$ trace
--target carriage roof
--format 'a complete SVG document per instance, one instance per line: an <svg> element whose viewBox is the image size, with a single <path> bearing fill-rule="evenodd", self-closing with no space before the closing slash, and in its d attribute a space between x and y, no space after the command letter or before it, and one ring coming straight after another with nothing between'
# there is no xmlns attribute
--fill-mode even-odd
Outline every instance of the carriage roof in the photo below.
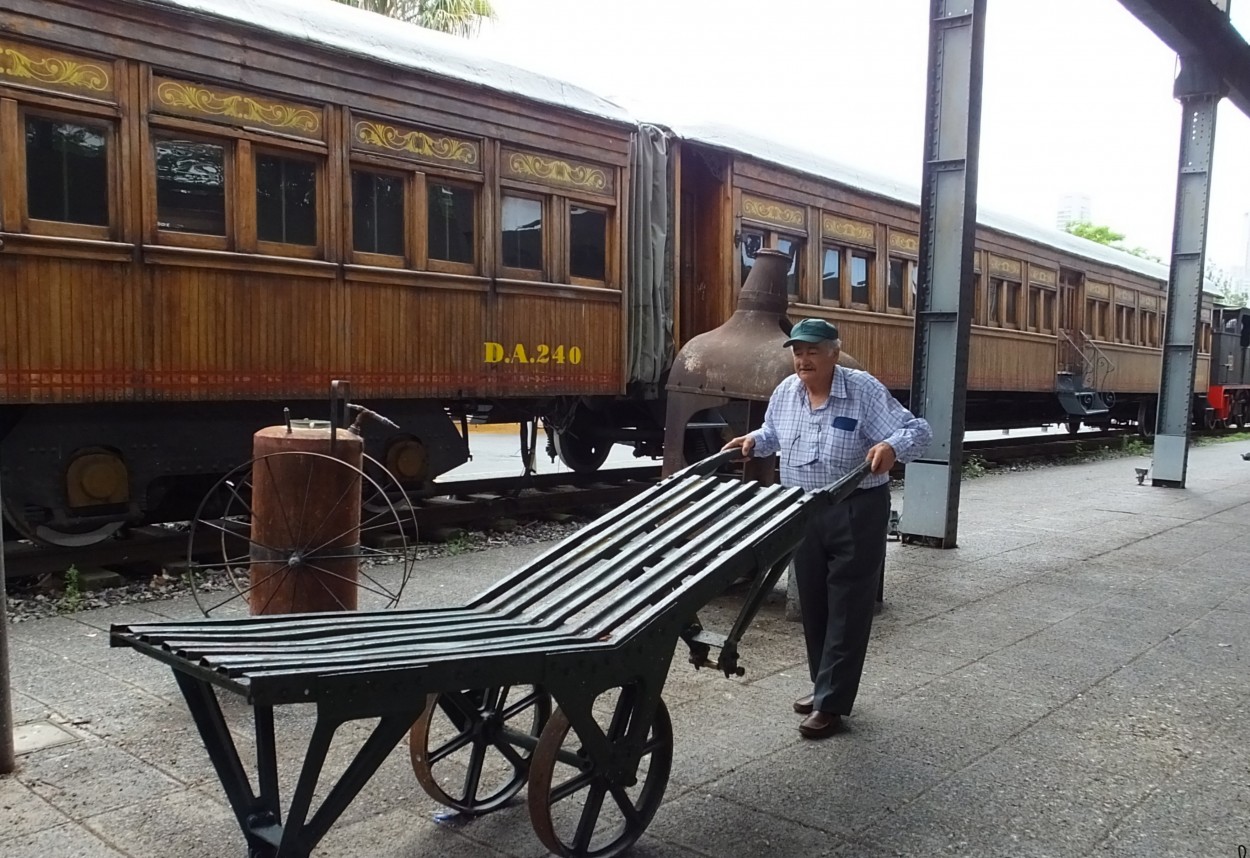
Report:
<svg viewBox="0 0 1250 858"><path fill-rule="evenodd" d="M634 124L634 120L624 108L579 86L487 58L482 52L458 38L328 0L144 0L149 3L230 21L239 25L380 62L441 76L611 121Z"/></svg>

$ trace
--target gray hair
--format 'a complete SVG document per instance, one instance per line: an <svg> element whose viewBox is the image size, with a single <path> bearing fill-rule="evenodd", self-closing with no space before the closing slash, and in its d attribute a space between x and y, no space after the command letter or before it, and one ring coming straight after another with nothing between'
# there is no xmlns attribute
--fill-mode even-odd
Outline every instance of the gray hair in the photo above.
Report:
<svg viewBox="0 0 1250 858"><path fill-rule="evenodd" d="M842 342L840 338L836 339L822 341L822 346L824 350L829 352L836 351L841 351L842 346Z"/></svg>

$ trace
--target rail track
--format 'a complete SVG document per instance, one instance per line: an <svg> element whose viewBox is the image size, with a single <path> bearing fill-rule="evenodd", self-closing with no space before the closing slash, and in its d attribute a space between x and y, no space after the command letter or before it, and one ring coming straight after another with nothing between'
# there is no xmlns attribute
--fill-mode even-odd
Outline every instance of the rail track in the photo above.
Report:
<svg viewBox="0 0 1250 858"><path fill-rule="evenodd" d="M544 474L521 477L462 480L444 484L440 493L410 498L420 538L444 536L453 528L483 528L501 520L524 520L559 514L578 514L590 509L622 503L659 479L659 465L604 470L592 475ZM184 525L158 525L133 528L115 538L87 548L58 548L38 546L25 542L8 542L4 546L7 579L17 582L64 571L69 567L143 570L185 559L189 555L222 550L220 531L200 530L196 546L188 546L189 528ZM1132 435L1121 430L1059 437L1010 438L970 441L964 445L965 461L973 454L989 467L1000 467L1023 461L1057 459L1120 447ZM901 479L904 470L899 467L893 476Z"/></svg>

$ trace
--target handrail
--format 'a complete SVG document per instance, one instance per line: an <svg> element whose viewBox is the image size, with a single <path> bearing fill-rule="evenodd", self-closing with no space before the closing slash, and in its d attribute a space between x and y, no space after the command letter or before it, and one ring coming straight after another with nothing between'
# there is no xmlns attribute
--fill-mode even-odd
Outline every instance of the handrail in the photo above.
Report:
<svg viewBox="0 0 1250 858"><path fill-rule="evenodd" d="M1075 329L1075 333L1079 336L1081 342L1077 342L1066 328L1059 330L1065 340L1072 346L1081 357L1083 365L1083 377L1087 388L1096 391L1101 391L1108 375L1116 370L1116 365L1104 351L1083 330ZM1088 356L1087 349L1094 354L1093 360Z"/></svg>

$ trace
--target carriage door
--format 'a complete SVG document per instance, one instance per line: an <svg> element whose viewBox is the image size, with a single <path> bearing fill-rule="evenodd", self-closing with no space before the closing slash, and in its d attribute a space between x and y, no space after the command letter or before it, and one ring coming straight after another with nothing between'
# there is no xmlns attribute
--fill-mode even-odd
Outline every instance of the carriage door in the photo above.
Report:
<svg viewBox="0 0 1250 858"><path fill-rule="evenodd" d="M1056 369L1058 373L1066 373L1084 374L1084 361L1080 350L1082 321L1080 317L1080 299L1084 277L1083 272L1062 268L1060 274L1058 301L1058 345L1056 357L1057 362Z"/></svg>

